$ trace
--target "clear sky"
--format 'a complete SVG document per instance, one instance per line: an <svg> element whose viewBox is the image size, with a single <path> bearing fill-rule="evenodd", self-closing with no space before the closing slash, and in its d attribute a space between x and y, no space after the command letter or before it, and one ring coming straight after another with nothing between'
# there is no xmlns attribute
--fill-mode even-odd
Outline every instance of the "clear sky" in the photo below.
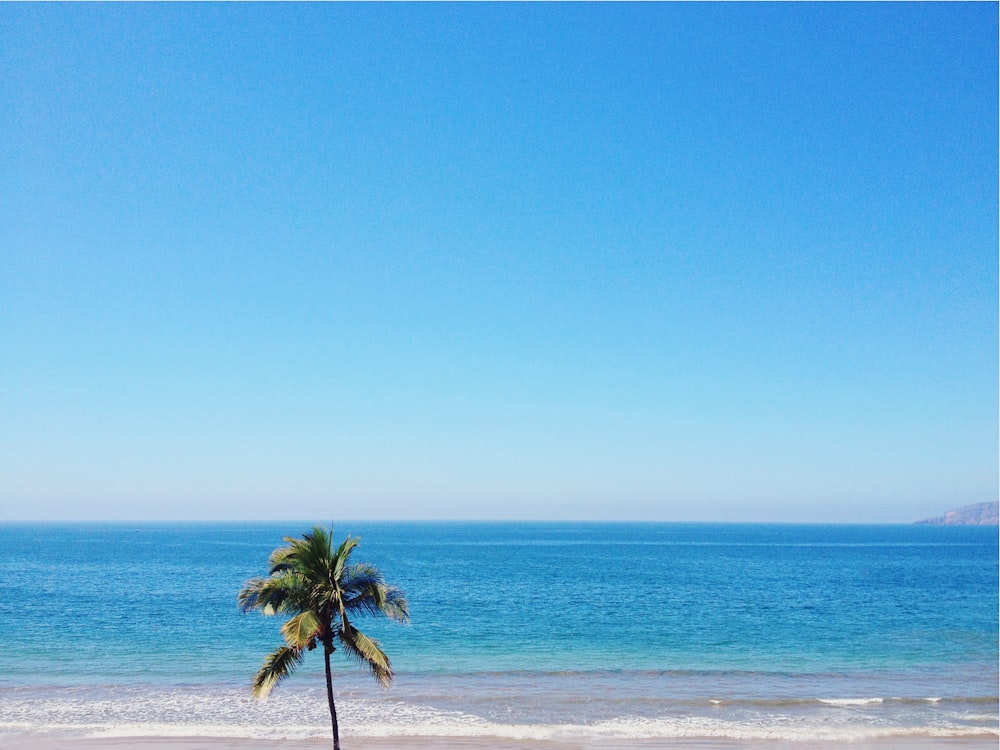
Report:
<svg viewBox="0 0 1000 750"><path fill-rule="evenodd" d="M998 496L997 4L642 4L386 5L2 4L0 29L0 519L301 519L464 518L903 522Z"/></svg>

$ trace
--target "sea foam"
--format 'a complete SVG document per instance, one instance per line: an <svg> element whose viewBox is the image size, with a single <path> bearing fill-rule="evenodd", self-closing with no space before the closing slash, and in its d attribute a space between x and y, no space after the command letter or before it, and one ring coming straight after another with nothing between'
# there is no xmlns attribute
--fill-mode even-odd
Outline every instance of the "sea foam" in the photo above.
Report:
<svg viewBox="0 0 1000 750"><path fill-rule="evenodd" d="M468 713L392 699L347 698L337 703L343 733L366 737L437 736L549 740L705 738L744 740L808 740L853 741L909 735L933 737L1000 736L993 717L964 702L936 713L932 720L913 712L913 702L900 702L887 713L885 706L893 703L878 698L787 701L766 711L751 705L721 707L707 700L700 712L688 705L683 712L655 717L624 715L607 720L584 723L562 722L540 723L499 722ZM288 690L265 701L252 700L244 690L220 687L209 691L202 688L143 689L134 687L85 690L41 689L7 691L0 695L0 734L44 733L103 737L146 736L200 736L298 740L329 735L329 721L324 693L318 690ZM873 713L860 717L852 710L858 707L872 708Z"/></svg>

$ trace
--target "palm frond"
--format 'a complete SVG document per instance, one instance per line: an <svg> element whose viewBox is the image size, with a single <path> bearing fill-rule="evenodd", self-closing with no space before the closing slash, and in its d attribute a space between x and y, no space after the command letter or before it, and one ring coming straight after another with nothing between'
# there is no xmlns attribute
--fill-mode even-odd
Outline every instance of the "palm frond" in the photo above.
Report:
<svg viewBox="0 0 1000 750"><path fill-rule="evenodd" d="M299 612L306 608L309 594L308 583L294 571L286 571L272 575L265 579L258 578L250 580L238 594L238 602L244 613L257 609L266 615L273 615L279 612Z"/></svg>
<svg viewBox="0 0 1000 750"><path fill-rule="evenodd" d="M283 646L277 649L266 657L262 666L253 679L252 688L252 694L258 698L266 698L273 688L281 681L292 674L302 659L302 650Z"/></svg>
<svg viewBox="0 0 1000 750"><path fill-rule="evenodd" d="M320 618L312 610L306 610L289 619L281 628L281 633L289 647L300 650L309 647L310 642L314 643L316 638L320 635L323 627Z"/></svg>
<svg viewBox="0 0 1000 750"><path fill-rule="evenodd" d="M338 635L339 640L344 647L345 652L353 658L360 664L367 666L375 680L383 687L388 687L392 682L394 676L389 658L382 650L379 643L364 634L345 621L341 625Z"/></svg>
<svg viewBox="0 0 1000 750"><path fill-rule="evenodd" d="M331 571L332 580L337 581L342 581L344 577L344 573L349 564L349 559L353 551L360 543L360 538L348 535L333 556Z"/></svg>
<svg viewBox="0 0 1000 750"><path fill-rule="evenodd" d="M266 579L254 578L247 581L242 589L238 592L237 599L238 604L242 612L247 613L259 608L259 600L260 592Z"/></svg>
<svg viewBox="0 0 1000 750"><path fill-rule="evenodd" d="M402 623L408 623L410 619L409 614L408 601L403 591L399 588L395 586L386 586L383 595L383 600L382 613L391 620Z"/></svg>
<svg viewBox="0 0 1000 750"><path fill-rule="evenodd" d="M350 612L361 612L374 616L383 615L394 621L405 622L409 621L408 603L402 591L396 587L387 585L381 572L375 567L366 563L353 565L346 571L342 588L345 608Z"/></svg>
<svg viewBox="0 0 1000 750"><path fill-rule="evenodd" d="M295 569L311 581L315 585L328 584L332 581L330 573L332 566L331 536L323 528L316 526L310 532L304 533L302 539L296 541L294 553L290 562L294 565Z"/></svg>
<svg viewBox="0 0 1000 750"><path fill-rule="evenodd" d="M295 538L285 537L286 546L279 547L273 550L269 557L268 561L269 569L272 574L277 572L291 569L292 566L287 562L289 556L295 552Z"/></svg>
<svg viewBox="0 0 1000 750"><path fill-rule="evenodd" d="M354 612L361 611L367 614L376 615L380 614L385 586L384 580L380 572L373 566L366 564L355 564L346 568L341 577L341 587L343 603L348 611Z"/></svg>
<svg viewBox="0 0 1000 750"><path fill-rule="evenodd" d="M380 570L374 565L367 563L356 563L346 567L342 573L343 585L346 590L350 588L363 588L372 584L379 584L384 583L384 577Z"/></svg>

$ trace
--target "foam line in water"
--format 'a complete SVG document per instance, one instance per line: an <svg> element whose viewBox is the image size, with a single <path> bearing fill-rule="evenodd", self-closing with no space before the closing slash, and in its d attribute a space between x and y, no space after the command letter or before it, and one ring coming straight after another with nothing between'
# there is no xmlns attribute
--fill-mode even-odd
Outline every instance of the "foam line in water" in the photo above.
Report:
<svg viewBox="0 0 1000 750"><path fill-rule="evenodd" d="M624 714L605 720L576 722L496 721L472 713L394 699L349 698L339 701L342 730L347 735L374 737L437 736L548 740L701 738L767 740L805 740L856 741L912 735L930 737L999 736L994 698L986 701L885 700L878 698L801 699L770 702L762 706L753 702L684 704L662 715L647 717ZM298 740L329 735L329 719L321 691L287 691L263 702L249 698L245 691L232 689L102 689L89 690L0 692L0 735L42 732L107 737L138 736L202 736ZM834 709L864 707L864 711Z"/></svg>

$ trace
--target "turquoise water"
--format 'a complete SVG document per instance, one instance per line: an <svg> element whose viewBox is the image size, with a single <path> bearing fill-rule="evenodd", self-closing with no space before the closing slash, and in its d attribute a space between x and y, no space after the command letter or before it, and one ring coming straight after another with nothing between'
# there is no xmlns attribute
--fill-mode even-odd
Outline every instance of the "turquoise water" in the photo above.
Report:
<svg viewBox="0 0 1000 750"><path fill-rule="evenodd" d="M998 552L996 528L697 524L367 523L334 523L336 538L349 532L363 536L357 558L375 563L409 595L413 622L408 628L376 621L365 624L394 660L398 684L382 692L348 661L341 664L336 678L347 734L427 733L550 737L554 736L858 738L910 733L997 736ZM300 534L310 523L0 525L0 634L4 662L0 671L0 732L67 731L95 734L208 734L297 737L327 734L320 656L315 656L265 704L249 700L247 685L265 653L280 643L279 620L238 612L235 595L246 578L264 574L267 555L287 534Z"/></svg>

